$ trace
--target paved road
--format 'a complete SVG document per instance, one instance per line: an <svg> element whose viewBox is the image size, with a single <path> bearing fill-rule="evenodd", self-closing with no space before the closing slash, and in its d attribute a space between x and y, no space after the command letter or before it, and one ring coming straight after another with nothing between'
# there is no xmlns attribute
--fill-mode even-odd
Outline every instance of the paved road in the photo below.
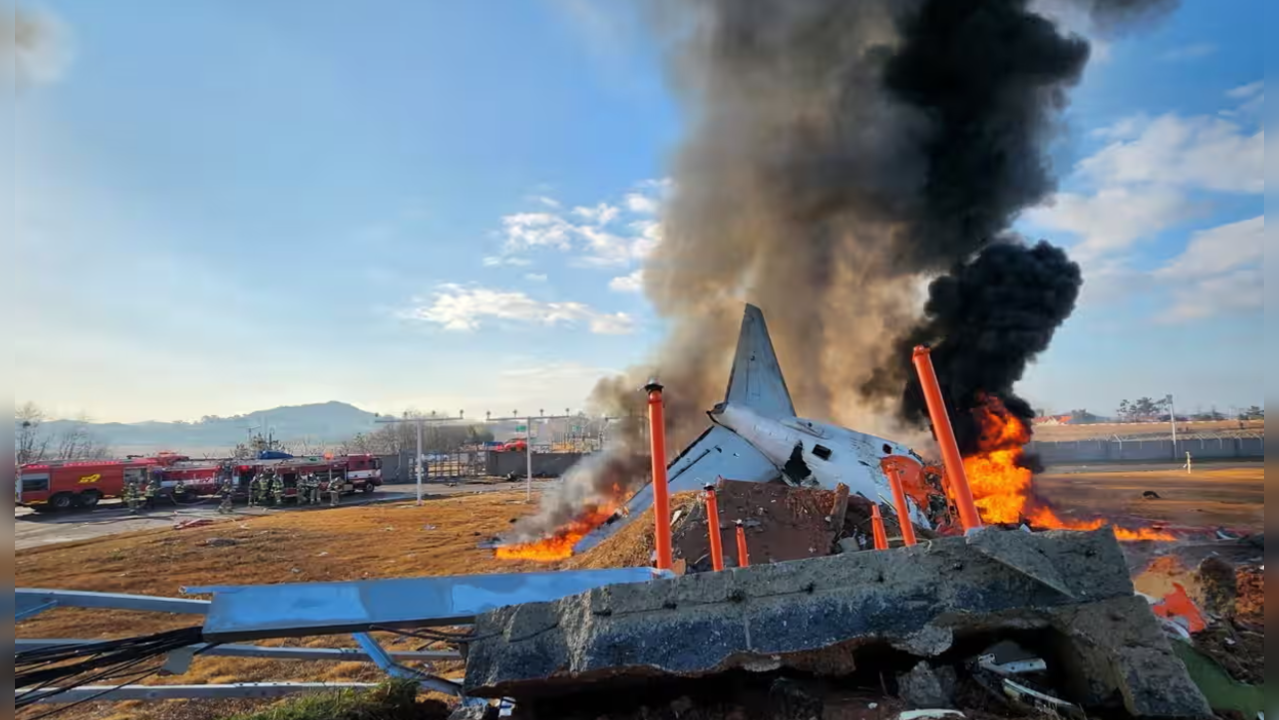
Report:
<svg viewBox="0 0 1279 720"><path fill-rule="evenodd" d="M65 542L85 540L118 533L172 526L176 521L205 518L217 520L228 517L217 513L218 500L206 499L199 503L157 510L140 516L130 515L121 503L106 502L91 511L75 511L63 514L38 514L24 507L15 509L15 550ZM417 489L412 484L385 485L372 495L345 496L341 504L346 507L378 503L414 500ZM425 499L468 493L523 490L524 483L467 483L454 486L430 484L424 486ZM308 511L309 509L290 506L283 509L249 508L241 504L236 506L233 518L243 518L282 512ZM534 490L540 490L556 481L534 481Z"/></svg>

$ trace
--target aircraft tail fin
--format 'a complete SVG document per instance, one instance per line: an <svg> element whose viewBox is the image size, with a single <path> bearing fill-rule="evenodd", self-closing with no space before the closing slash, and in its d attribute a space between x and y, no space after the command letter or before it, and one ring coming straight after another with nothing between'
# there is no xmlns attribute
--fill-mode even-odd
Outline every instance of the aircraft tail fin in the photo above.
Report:
<svg viewBox="0 0 1279 720"><path fill-rule="evenodd" d="M795 410L770 338L762 311L756 306L748 304L745 310L735 357L726 396L726 403L749 408L766 417L779 418L795 416Z"/></svg>

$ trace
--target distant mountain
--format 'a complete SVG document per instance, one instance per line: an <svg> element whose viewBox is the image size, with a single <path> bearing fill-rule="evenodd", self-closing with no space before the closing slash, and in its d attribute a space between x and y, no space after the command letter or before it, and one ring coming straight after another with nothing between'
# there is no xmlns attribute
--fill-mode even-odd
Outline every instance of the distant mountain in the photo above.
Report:
<svg viewBox="0 0 1279 720"><path fill-rule="evenodd" d="M193 453L215 448L231 448L249 438L250 433L266 435L269 430L276 439L286 442L304 439L316 442L334 442L348 439L360 432L370 432L376 429L374 413L364 411L349 404L334 401L321 404L280 407L227 418L209 416L194 422L88 423L89 429L96 439L117 450L128 449L132 452L168 450ZM41 428L55 437L78 423L69 419L45 422Z"/></svg>

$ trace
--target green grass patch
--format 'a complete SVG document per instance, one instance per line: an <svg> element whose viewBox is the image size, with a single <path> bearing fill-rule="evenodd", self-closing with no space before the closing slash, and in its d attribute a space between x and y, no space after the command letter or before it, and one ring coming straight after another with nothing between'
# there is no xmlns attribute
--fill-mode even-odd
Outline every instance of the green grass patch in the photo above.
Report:
<svg viewBox="0 0 1279 720"><path fill-rule="evenodd" d="M344 690L293 697L263 711L235 716L228 720L446 720L451 710L443 703L436 700L418 700L419 686L411 681L388 681L375 689L366 691Z"/></svg>

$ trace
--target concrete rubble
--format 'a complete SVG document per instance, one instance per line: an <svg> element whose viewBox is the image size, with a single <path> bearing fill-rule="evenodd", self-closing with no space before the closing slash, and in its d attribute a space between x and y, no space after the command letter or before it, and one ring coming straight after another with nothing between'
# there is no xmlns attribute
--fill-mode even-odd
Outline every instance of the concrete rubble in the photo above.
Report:
<svg viewBox="0 0 1279 720"><path fill-rule="evenodd" d="M479 697L512 697L531 718L539 707L585 692L598 693L754 673L801 673L816 678L852 675L866 661L918 675L924 690L944 694L948 670L995 640L1015 636L1044 656L1063 682L1056 685L1068 701L1093 711L1122 710L1138 718L1194 718L1211 716L1206 701L1172 651L1146 601L1136 595L1118 543L1109 530L1033 534L987 529L963 538L945 538L898 550L853 553L693 575L643 584L609 586L552 602L505 607L479 616L467 659L466 694ZM792 687L773 691L792 705L805 703Z"/></svg>

